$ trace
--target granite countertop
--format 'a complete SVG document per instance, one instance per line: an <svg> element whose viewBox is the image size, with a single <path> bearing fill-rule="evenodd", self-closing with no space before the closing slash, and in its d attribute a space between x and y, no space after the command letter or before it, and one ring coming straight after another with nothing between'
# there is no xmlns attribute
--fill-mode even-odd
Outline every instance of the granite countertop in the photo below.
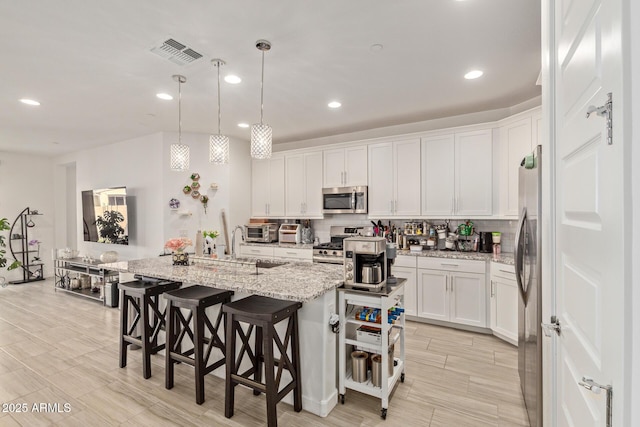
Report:
<svg viewBox="0 0 640 427"><path fill-rule="evenodd" d="M420 252L413 252L409 250L398 250L397 254L405 256L435 257L439 258L475 260L486 261L494 261L502 264L513 265L514 261L513 254L510 253L502 254L495 256L491 253L469 252L450 251L442 250L424 250Z"/></svg>
<svg viewBox="0 0 640 427"><path fill-rule="evenodd" d="M273 268L258 268L259 275L255 275L256 270L255 266L249 267L226 262L211 263L199 261L189 266L173 266L171 257L152 258L101 264L104 269L132 273L144 276L202 285L293 301L308 302L317 298L341 285L343 281L343 269L342 265L319 263L308 263L288 262Z"/></svg>
<svg viewBox="0 0 640 427"><path fill-rule="evenodd" d="M269 243L247 242L242 242L241 245L248 246L274 247L282 248L295 249L313 249L314 244L307 244L299 243L301 244L275 242Z"/></svg>

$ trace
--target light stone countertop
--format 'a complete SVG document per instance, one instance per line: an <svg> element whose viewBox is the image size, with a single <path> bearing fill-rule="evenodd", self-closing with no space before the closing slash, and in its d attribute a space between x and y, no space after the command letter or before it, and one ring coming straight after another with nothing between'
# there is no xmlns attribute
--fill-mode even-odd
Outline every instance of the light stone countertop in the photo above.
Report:
<svg viewBox="0 0 640 427"><path fill-rule="evenodd" d="M274 247L292 249L313 249L314 244L303 244L285 243L275 242L269 243L247 242L241 242L240 245L249 246L270 247Z"/></svg>
<svg viewBox="0 0 640 427"><path fill-rule="evenodd" d="M343 266L323 263L309 263L287 262L283 265L272 268L258 268L259 275L255 275L256 268L223 262L211 263L199 261L189 266L172 266L172 256L161 257L102 264L100 266L108 270L131 273L149 277L202 285L280 299L304 302L309 302L338 287L343 281Z"/></svg>
<svg viewBox="0 0 640 427"><path fill-rule="evenodd" d="M514 259L513 254L510 253L502 254L495 256L491 253L470 252L466 252L439 250L424 250L420 252L412 252L409 250L398 250L396 255L409 256L432 257L441 258L475 260L486 261L494 261L503 264L510 265L514 265Z"/></svg>

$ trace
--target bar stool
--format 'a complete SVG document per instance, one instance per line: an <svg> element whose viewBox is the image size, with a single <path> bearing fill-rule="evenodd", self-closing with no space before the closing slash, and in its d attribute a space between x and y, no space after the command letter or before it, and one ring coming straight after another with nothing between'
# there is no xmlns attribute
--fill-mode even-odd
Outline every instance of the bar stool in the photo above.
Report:
<svg viewBox="0 0 640 427"><path fill-rule="evenodd" d="M177 289L181 286L180 282L157 280L149 280L142 279L118 284L122 294L122 304L120 316L120 368L124 368L127 363L127 350L130 343L142 347L143 361L143 378L148 379L151 375L151 356L164 348L165 344L157 344L159 331L165 324L165 311L160 311L159 302L159 295L165 292ZM129 308L134 309L136 314L133 320L129 324ZM134 335L138 324L142 318L141 336Z"/></svg>
<svg viewBox="0 0 640 427"><path fill-rule="evenodd" d="M300 363L297 310L303 305L299 302L281 300L255 295L224 305L223 310L226 317L226 342L230 357L227 357L225 389L225 418L233 417L235 385L241 384L253 389L256 396L262 392L266 394L268 426L277 426L276 404L293 389L294 393L294 411L299 412L302 408L302 399L300 373ZM275 324L288 319L286 333L282 341L275 329ZM283 369L288 369L293 380L279 391ZM237 372L246 353L251 363L251 367L243 373ZM237 359L231 356L235 354L236 342L236 334L241 338L242 345ZM250 347L250 337L255 326L255 338L254 353ZM280 354L280 360L274 360L274 341ZM240 322L250 324L245 335ZM265 371L265 383L261 382L263 362ZM291 358L286 354L289 346ZM277 372L274 376L274 369L277 365Z"/></svg>
<svg viewBox="0 0 640 427"><path fill-rule="evenodd" d="M219 304L228 303L234 291L222 290L206 286L195 285L163 294L167 302L168 313L167 326L166 374L165 385L168 390L174 387L174 364L182 361L195 367L196 403L201 405L204 401L204 379L206 375L224 364L226 352L225 345L218 334L223 314L222 308L220 309L214 326L205 312L206 308ZM222 357L207 366L207 364L214 346L222 352ZM185 334L189 336L194 347L182 352L182 344ZM181 308L190 310L186 319L181 312ZM205 337L205 325L210 333L211 337ZM190 328L190 323L193 318L193 329Z"/></svg>

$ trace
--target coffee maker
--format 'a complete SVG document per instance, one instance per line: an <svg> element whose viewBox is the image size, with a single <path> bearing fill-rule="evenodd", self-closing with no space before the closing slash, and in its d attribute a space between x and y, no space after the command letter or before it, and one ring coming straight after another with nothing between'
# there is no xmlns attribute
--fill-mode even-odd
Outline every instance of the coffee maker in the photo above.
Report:
<svg viewBox="0 0 640 427"><path fill-rule="evenodd" d="M480 232L479 235L480 244L479 245L479 252L486 253L491 253L493 250L493 245L492 232Z"/></svg>
<svg viewBox="0 0 640 427"><path fill-rule="evenodd" d="M383 237L358 237L347 238L343 240L344 272L344 283L346 288L350 288L366 290L378 290L385 286L387 275L387 263L386 246L387 240Z"/></svg>

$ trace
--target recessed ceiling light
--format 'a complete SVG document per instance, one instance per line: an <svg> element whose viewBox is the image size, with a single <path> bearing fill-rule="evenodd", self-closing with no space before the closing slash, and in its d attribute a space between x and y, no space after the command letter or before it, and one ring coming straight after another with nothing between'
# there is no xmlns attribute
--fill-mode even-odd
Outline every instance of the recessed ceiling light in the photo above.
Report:
<svg viewBox="0 0 640 427"><path fill-rule="evenodd" d="M472 70L465 74L464 77L466 79L475 79L480 77L483 75L483 71L477 70Z"/></svg>
<svg viewBox="0 0 640 427"><path fill-rule="evenodd" d="M370 46L370 50L373 52L379 52L383 50L383 45L381 44L374 44Z"/></svg>
<svg viewBox="0 0 640 427"><path fill-rule="evenodd" d="M173 98L170 94L164 93L158 93L156 96L161 99L166 100L173 100Z"/></svg>
<svg viewBox="0 0 640 427"><path fill-rule="evenodd" d="M249 124L245 123L238 123L238 127L244 128L248 128L249 126Z"/></svg>
<svg viewBox="0 0 640 427"><path fill-rule="evenodd" d="M235 75L228 75L224 77L224 79L227 83L234 84L238 84L242 81L241 78Z"/></svg>
<svg viewBox="0 0 640 427"><path fill-rule="evenodd" d="M28 99L20 99L20 103L21 102L28 105L35 106L40 106L40 102L34 100Z"/></svg>
<svg viewBox="0 0 640 427"><path fill-rule="evenodd" d="M336 101L331 101L333 102L328 103L328 107L333 108L333 109L341 107L342 104L340 102Z"/></svg>

